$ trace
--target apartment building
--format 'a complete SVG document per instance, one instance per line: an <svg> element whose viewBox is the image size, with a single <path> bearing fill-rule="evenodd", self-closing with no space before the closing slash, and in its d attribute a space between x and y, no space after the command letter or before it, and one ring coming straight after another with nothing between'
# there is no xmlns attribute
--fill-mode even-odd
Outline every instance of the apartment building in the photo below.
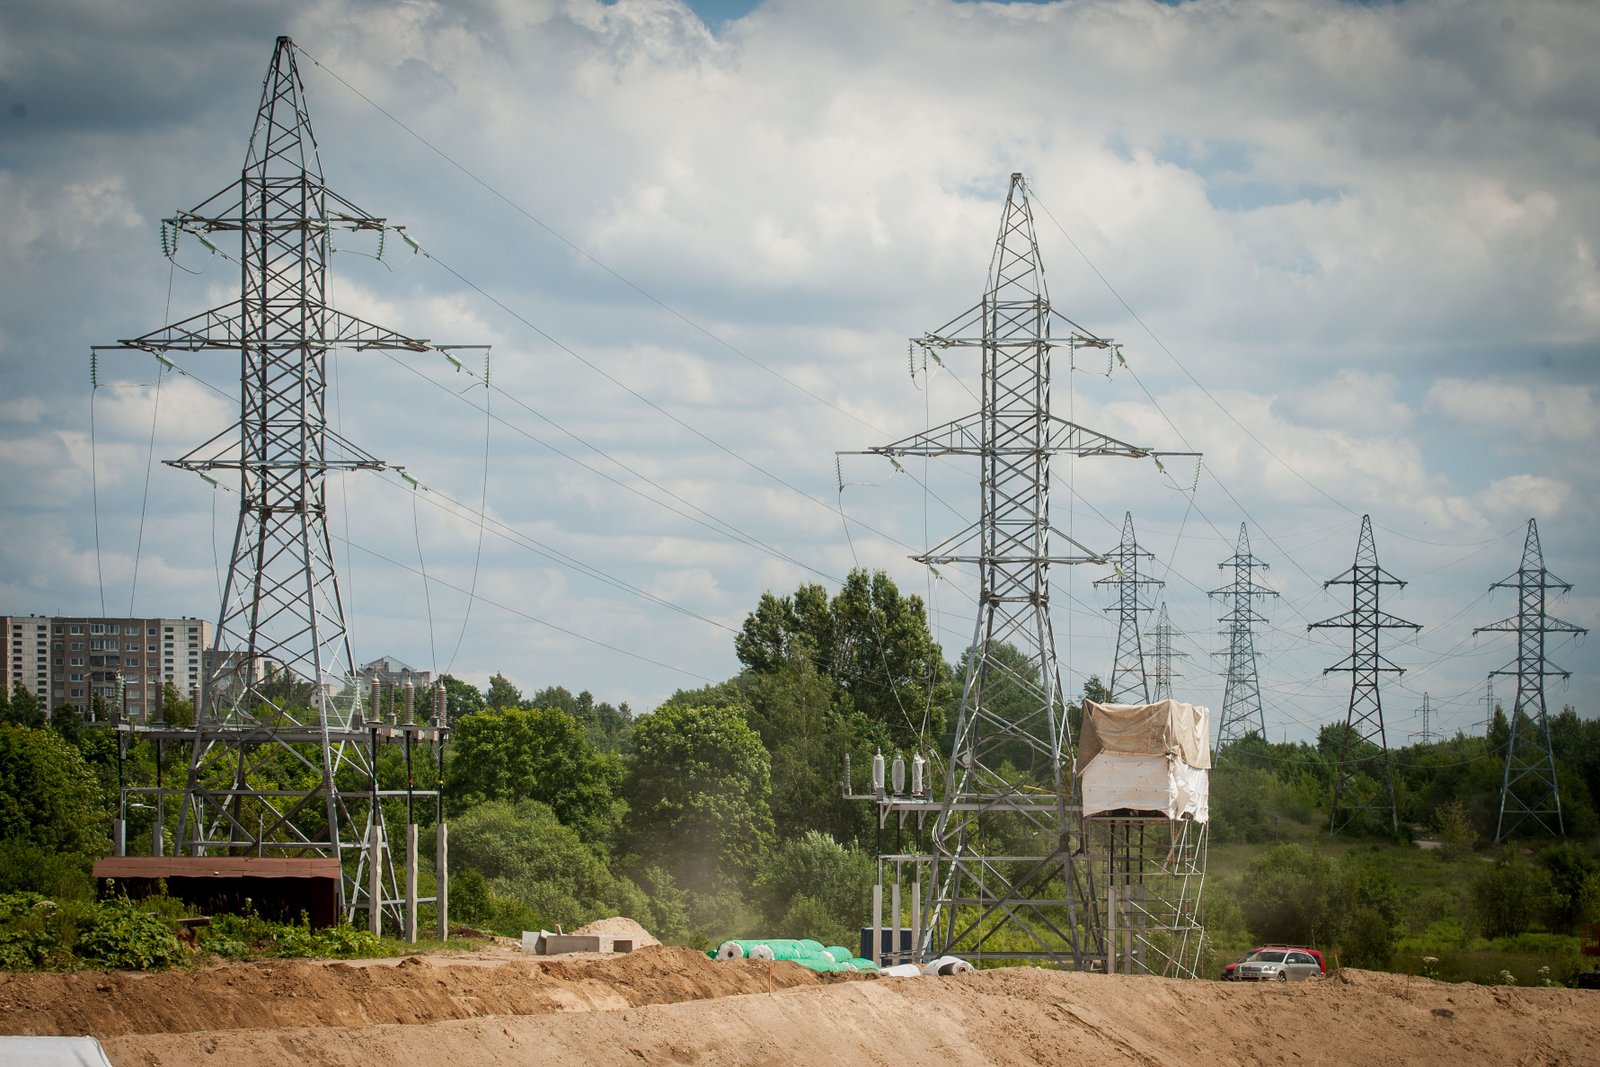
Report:
<svg viewBox="0 0 1600 1067"><path fill-rule="evenodd" d="M94 717L96 696L103 707L118 708L130 719L150 719L162 700L164 684L169 681L185 696L200 684L204 652L212 637L212 624L196 618L152 618L55 617L31 616L0 616L8 691L25 688L33 692L49 711L68 704L88 718Z"/></svg>

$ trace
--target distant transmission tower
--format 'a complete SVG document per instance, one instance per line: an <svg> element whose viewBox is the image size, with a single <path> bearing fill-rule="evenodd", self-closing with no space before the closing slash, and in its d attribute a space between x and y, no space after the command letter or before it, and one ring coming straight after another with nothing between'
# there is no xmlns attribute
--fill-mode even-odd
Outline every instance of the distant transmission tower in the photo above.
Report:
<svg viewBox="0 0 1600 1067"><path fill-rule="evenodd" d="M1252 629L1254 623L1268 621L1254 609L1254 601L1259 598L1279 596L1277 592L1255 581L1254 573L1269 566L1251 555L1245 524L1241 524L1235 555L1218 565L1220 569L1232 568L1233 576L1229 584L1208 594L1222 599L1228 610L1217 620L1228 627L1227 671L1222 711L1219 720L1216 748L1219 754L1227 743L1239 740L1254 730L1265 740L1266 733Z"/></svg>
<svg viewBox="0 0 1600 1067"><path fill-rule="evenodd" d="M335 346L427 352L431 345L337 311L326 305L328 245L332 232L396 230L325 187L291 40L278 37L240 179L194 209L163 222L163 236L195 235L210 248L209 234L238 233L242 285L239 299L113 347L153 352L216 350L236 352L241 360L240 421L171 465L203 474L226 471L237 476L240 510L219 618L191 730L158 725L133 731L184 744L191 753L174 835L178 851L196 856L318 856L342 861L337 904L348 919L364 909L375 932L386 914L396 926L415 934L415 891L403 897L387 840L383 800L437 799L436 790L380 789L376 764L379 743L404 743L408 770L414 743L442 744L444 728L416 723L411 699L403 721L384 723L376 706L363 709L326 522L325 478L329 472L384 469L386 465L330 430L326 419L327 354ZM282 780L290 767L297 786L269 790L258 783ZM416 824L409 818L413 853Z"/></svg>
<svg viewBox="0 0 1600 1067"><path fill-rule="evenodd" d="M1152 611L1142 589L1165 585L1161 580L1139 577L1138 566L1140 557L1153 560L1153 555L1138 548L1130 511L1125 517L1120 546L1106 556L1116 567L1115 575L1094 581L1096 587L1109 586L1116 588L1116 604L1103 610L1118 613L1118 634L1115 658L1108 685L1109 703L1146 704L1150 703L1150 690L1146 675L1138 615Z"/></svg>
<svg viewBox="0 0 1600 1067"><path fill-rule="evenodd" d="M1474 634L1489 631L1509 631L1518 634L1517 664L1490 673L1494 675L1516 675L1517 689L1509 725L1496 842L1503 841L1529 818L1546 832L1564 836L1558 784L1545 705L1544 680L1548 675L1565 679L1571 674L1551 664L1545 654L1545 635L1551 633L1587 633L1586 629L1554 618L1545 611L1549 592L1568 593L1572 586L1555 577L1544 567L1536 523L1529 519L1520 571L1490 587L1518 589L1518 613L1514 616L1474 630Z"/></svg>
<svg viewBox="0 0 1600 1067"><path fill-rule="evenodd" d="M1394 666L1379 652L1379 632L1387 627L1420 630L1420 626L1384 612L1379 607L1380 588L1385 585L1402 587L1407 583L1392 576L1379 565L1369 515L1363 515L1353 566L1339 577L1326 582L1324 588L1343 584L1351 587L1351 609L1345 613L1307 626L1308 630L1318 628L1345 628L1351 631L1351 655L1323 672L1350 672L1352 687L1345 728L1341 735L1330 831L1335 834L1364 812L1378 815L1386 810L1391 832L1398 836L1397 809L1383 719L1378 676L1384 672L1402 674L1404 669ZM1374 769L1381 772L1381 795L1354 802L1349 798L1355 775Z"/></svg>
<svg viewBox="0 0 1600 1067"><path fill-rule="evenodd" d="M1425 691L1422 704L1419 710L1422 718L1421 743L1425 745L1431 743L1432 739L1430 728L1431 703L1429 693Z"/></svg>
<svg viewBox="0 0 1600 1067"><path fill-rule="evenodd" d="M1172 698L1172 681L1180 676L1175 670L1172 662L1174 658L1186 658L1188 654L1174 650L1172 638L1185 635L1176 629L1169 622L1166 603L1162 602L1158 608L1156 622L1151 632L1153 645L1151 678L1153 700L1158 701Z"/></svg>
<svg viewBox="0 0 1600 1067"><path fill-rule="evenodd" d="M892 921L899 930L900 868L913 866L912 939L923 958L956 952L968 959L1035 959L1081 969L1103 954L1099 913L1082 848L1082 822L1070 749L1071 740L1050 618L1050 565L1106 561L1050 526L1050 464L1053 455L1144 457L1154 453L1055 417L1050 408L1051 350L1115 347L1063 318L1071 330L1065 342L1051 340L1052 315L1023 177L1013 173L984 296L978 305L916 341L927 349L972 348L981 351L983 376L980 411L870 452L886 456L964 456L978 458L982 515L973 525L916 559L927 564L969 563L979 570L979 607L942 799L876 791L881 816L893 811L933 815L929 854L880 857L880 897L886 868L894 866ZM1022 652L1022 666L1009 665L1001 646L1008 644ZM1056 555L1051 534L1065 539L1077 554ZM995 691L1012 694L990 703Z"/></svg>

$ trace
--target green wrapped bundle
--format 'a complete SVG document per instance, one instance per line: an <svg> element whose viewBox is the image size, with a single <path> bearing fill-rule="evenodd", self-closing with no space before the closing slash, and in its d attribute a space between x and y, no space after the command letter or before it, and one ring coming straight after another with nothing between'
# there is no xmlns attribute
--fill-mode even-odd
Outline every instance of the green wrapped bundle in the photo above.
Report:
<svg viewBox="0 0 1600 1067"><path fill-rule="evenodd" d="M834 962L843 964L849 961L855 955L850 950L840 946L829 946L823 950Z"/></svg>
<svg viewBox="0 0 1600 1067"><path fill-rule="evenodd" d="M858 957L854 957L848 961L858 972L869 973L874 973L878 972L879 968L878 964L868 959Z"/></svg>

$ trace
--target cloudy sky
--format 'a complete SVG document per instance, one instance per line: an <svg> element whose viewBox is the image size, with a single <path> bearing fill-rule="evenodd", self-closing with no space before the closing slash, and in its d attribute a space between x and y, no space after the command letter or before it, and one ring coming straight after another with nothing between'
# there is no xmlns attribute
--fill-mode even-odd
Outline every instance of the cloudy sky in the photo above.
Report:
<svg viewBox="0 0 1600 1067"><path fill-rule="evenodd" d="M527 690L556 683L646 711L672 692L734 674L733 633L761 593L879 567L925 598L952 661L973 631L975 575L909 562L975 517L975 470L963 461L905 465L848 453L898 439L975 407L976 360L908 361L906 338L940 326L979 298L1011 172L1027 175L1055 308L1125 346L1127 369L1056 353L1056 412L1109 434L1205 460L1058 462L1052 504L1057 527L1108 550L1130 511L1177 629L1181 696L1220 708L1223 636L1214 599L1243 522L1277 597L1256 637L1269 734L1296 739L1345 714L1349 677L1321 673L1349 653L1349 633L1306 629L1348 607L1322 584L1351 566L1362 513L1372 514L1381 563L1410 584L1383 607L1425 629L1384 635L1386 654L1408 672L1383 691L1392 744L1419 737L1426 693L1434 732L1482 728L1486 674L1515 659L1513 636L1470 632L1516 613L1515 595L1489 586L1517 571L1527 519L1537 518L1548 567L1576 587L1551 613L1584 628L1597 624L1600 412L1600 13L1587 1L1352 3L1317 0L1076 0L1014 4L914 0L412 0L406 3L61 0L0 10L0 613L215 615L238 499L160 461L182 455L236 418L237 366L218 353L183 356L171 373L143 354L102 355L91 389L89 347L140 334L237 296L236 249L184 241L164 259L157 220L202 202L237 178L276 35L293 36L330 188L405 227L428 256L365 237L335 237L333 300L339 308L434 341L493 345L486 389L483 356L338 354L329 411L339 433L406 471L332 478L329 507L358 661L387 655L483 683L498 669ZM1056 569L1053 616L1068 687L1110 670L1116 632L1098 566ZM1574 674L1548 697L1595 715L1596 646L1562 635L1549 655Z"/></svg>

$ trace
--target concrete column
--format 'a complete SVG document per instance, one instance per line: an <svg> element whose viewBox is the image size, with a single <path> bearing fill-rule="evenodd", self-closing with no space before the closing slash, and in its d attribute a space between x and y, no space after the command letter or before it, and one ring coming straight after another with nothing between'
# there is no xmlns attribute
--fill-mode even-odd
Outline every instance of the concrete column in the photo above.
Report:
<svg viewBox="0 0 1600 1067"><path fill-rule="evenodd" d="M448 936L448 825L442 822L437 825L436 856L436 906L439 940L446 940Z"/></svg>
<svg viewBox="0 0 1600 1067"><path fill-rule="evenodd" d="M375 818L369 830L368 848L369 904L369 931L375 936L381 936L382 926L382 906L383 837L381 824Z"/></svg>
<svg viewBox="0 0 1600 1067"><path fill-rule="evenodd" d="M901 957L901 902L900 865L897 861L895 865L895 879L891 887L891 953L895 963L908 962Z"/></svg>
<svg viewBox="0 0 1600 1067"><path fill-rule="evenodd" d="M418 940L417 917L418 906L417 893L418 825L410 823L407 829L406 892L406 938L409 943L414 943Z"/></svg>
<svg viewBox="0 0 1600 1067"><path fill-rule="evenodd" d="M883 962L881 944L883 897L881 874L878 882L874 884L872 891L872 927L870 959L881 966Z"/></svg>

